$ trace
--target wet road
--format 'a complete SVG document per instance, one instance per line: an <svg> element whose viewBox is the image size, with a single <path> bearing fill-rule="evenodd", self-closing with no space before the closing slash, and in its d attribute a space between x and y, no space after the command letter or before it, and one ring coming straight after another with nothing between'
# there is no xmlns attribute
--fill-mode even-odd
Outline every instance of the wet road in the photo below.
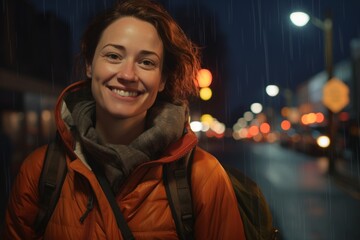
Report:
<svg viewBox="0 0 360 240"><path fill-rule="evenodd" d="M360 197L352 192L346 190L343 185L339 185L335 179L327 174L327 158L317 158L284 148L277 144L240 142L236 142L232 140L202 141L199 145L208 150L218 157L221 162L236 166L258 183L262 190L270 206L276 226L280 229L282 240L360 240ZM342 164L337 163L337 169L345 171L347 163L341 162ZM350 167L354 167L353 161Z"/></svg>

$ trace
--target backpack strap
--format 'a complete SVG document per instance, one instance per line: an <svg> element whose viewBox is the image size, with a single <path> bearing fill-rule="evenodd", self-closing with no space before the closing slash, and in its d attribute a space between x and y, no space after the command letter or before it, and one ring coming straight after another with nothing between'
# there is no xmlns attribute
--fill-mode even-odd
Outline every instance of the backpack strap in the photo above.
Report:
<svg viewBox="0 0 360 240"><path fill-rule="evenodd" d="M56 134L56 139L49 144L46 151L44 162L38 186L39 186L39 211L35 221L35 225L34 226L36 233L42 235L45 229L59 198L62 186L67 172L66 163L65 151L64 151L60 142L58 134Z"/></svg>
<svg viewBox="0 0 360 240"><path fill-rule="evenodd" d="M230 166L223 166L229 177L234 189L238 204L238 209L243 221L245 233L247 239L259 239L274 240L278 239L279 231L273 227L272 222L271 212L261 191L257 184L237 169ZM163 175L163 179L169 203L175 223L178 236L181 240L194 239L193 232L194 218L192 206L191 185L191 167L195 147L189 153L179 160L164 165Z"/></svg>
<svg viewBox="0 0 360 240"><path fill-rule="evenodd" d="M120 209L115 196L111 189L111 187L103 172L98 168L94 162L89 162L89 163L94 172L95 175L100 185L101 186L112 209L119 229L122 235L124 240L135 240L135 238L130 229L123 214Z"/></svg>
<svg viewBox="0 0 360 240"><path fill-rule="evenodd" d="M164 165L163 174L163 179L169 203L171 210L175 223L178 235L181 240L193 239L193 230L194 220L192 204L191 187L190 188L191 178L191 163L193 158L194 150L194 148L183 157L178 160Z"/></svg>

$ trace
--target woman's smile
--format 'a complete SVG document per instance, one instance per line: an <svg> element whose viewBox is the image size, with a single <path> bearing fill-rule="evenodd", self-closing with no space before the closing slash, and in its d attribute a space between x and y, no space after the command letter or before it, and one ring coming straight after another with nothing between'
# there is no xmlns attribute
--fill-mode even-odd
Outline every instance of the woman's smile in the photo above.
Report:
<svg viewBox="0 0 360 240"><path fill-rule="evenodd" d="M133 98L138 96L144 92L142 92L137 90L133 90L129 89L116 87L110 86L107 87L112 91L112 92L121 97L131 97Z"/></svg>

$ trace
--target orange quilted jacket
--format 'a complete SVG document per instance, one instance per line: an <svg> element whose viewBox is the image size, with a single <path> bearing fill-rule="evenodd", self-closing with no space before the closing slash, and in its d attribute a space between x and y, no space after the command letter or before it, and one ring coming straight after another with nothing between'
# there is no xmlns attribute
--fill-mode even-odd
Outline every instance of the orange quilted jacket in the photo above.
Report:
<svg viewBox="0 0 360 240"><path fill-rule="evenodd" d="M57 105L55 114L57 126L61 137L68 149L67 163L68 171L64 182L59 200L43 236L36 236L32 227L39 208L38 199L38 182L43 163L46 146L37 149L26 158L15 181L7 210L6 218L5 239L72 239L76 240L103 239L122 239L112 210L94 174L78 156L73 150L74 143L71 134L66 127L61 117L61 110L62 103L61 96ZM196 145L197 139L194 133L190 130L179 140L167 148L159 159L145 163L137 167L128 178L116 197L121 210L128 224L136 239L178 239L174 222L166 195L165 189L162 179L163 164L169 162L177 160ZM237 208L236 198L226 173L216 158L200 148L196 148L193 161L191 180L195 222L194 229L195 239L235 239L240 240L245 239L242 221ZM94 207L82 223L79 220L86 210L86 206L92 193L95 197ZM80 82L72 85L65 91L77 91L84 83Z"/></svg>

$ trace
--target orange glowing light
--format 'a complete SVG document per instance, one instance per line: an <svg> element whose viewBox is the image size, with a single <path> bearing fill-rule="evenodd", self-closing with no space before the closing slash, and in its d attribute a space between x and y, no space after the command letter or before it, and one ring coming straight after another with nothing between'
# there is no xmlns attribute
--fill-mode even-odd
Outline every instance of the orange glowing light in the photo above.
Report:
<svg viewBox="0 0 360 240"><path fill-rule="evenodd" d="M289 130L291 126L291 125L290 121L286 120L283 120L281 123L281 128L285 131Z"/></svg>
<svg viewBox="0 0 360 240"><path fill-rule="evenodd" d="M315 123L317 120L317 115L314 113L307 113L309 114L304 114L301 118L301 122L305 125L307 125Z"/></svg>
<svg viewBox="0 0 360 240"><path fill-rule="evenodd" d="M209 87L212 82L212 76L211 72L207 69L200 69L197 74L196 80L197 78L198 87L202 88L207 87Z"/></svg>
<svg viewBox="0 0 360 240"><path fill-rule="evenodd" d="M269 133L270 131L270 125L267 123L262 123L260 126L260 131L265 134Z"/></svg>
<svg viewBox="0 0 360 240"><path fill-rule="evenodd" d="M259 128L256 126L251 126L248 131L248 133L252 136L256 136L259 132Z"/></svg>
<svg viewBox="0 0 360 240"><path fill-rule="evenodd" d="M309 113L308 116L308 120L309 124L312 124L316 122L316 114L314 113Z"/></svg>
<svg viewBox="0 0 360 240"><path fill-rule="evenodd" d="M318 123L322 123L324 120L324 114L320 112L316 113L316 122Z"/></svg>
<svg viewBox="0 0 360 240"><path fill-rule="evenodd" d="M305 115L302 115L301 119L301 123L305 125L309 124L307 116L307 114L303 114Z"/></svg>

